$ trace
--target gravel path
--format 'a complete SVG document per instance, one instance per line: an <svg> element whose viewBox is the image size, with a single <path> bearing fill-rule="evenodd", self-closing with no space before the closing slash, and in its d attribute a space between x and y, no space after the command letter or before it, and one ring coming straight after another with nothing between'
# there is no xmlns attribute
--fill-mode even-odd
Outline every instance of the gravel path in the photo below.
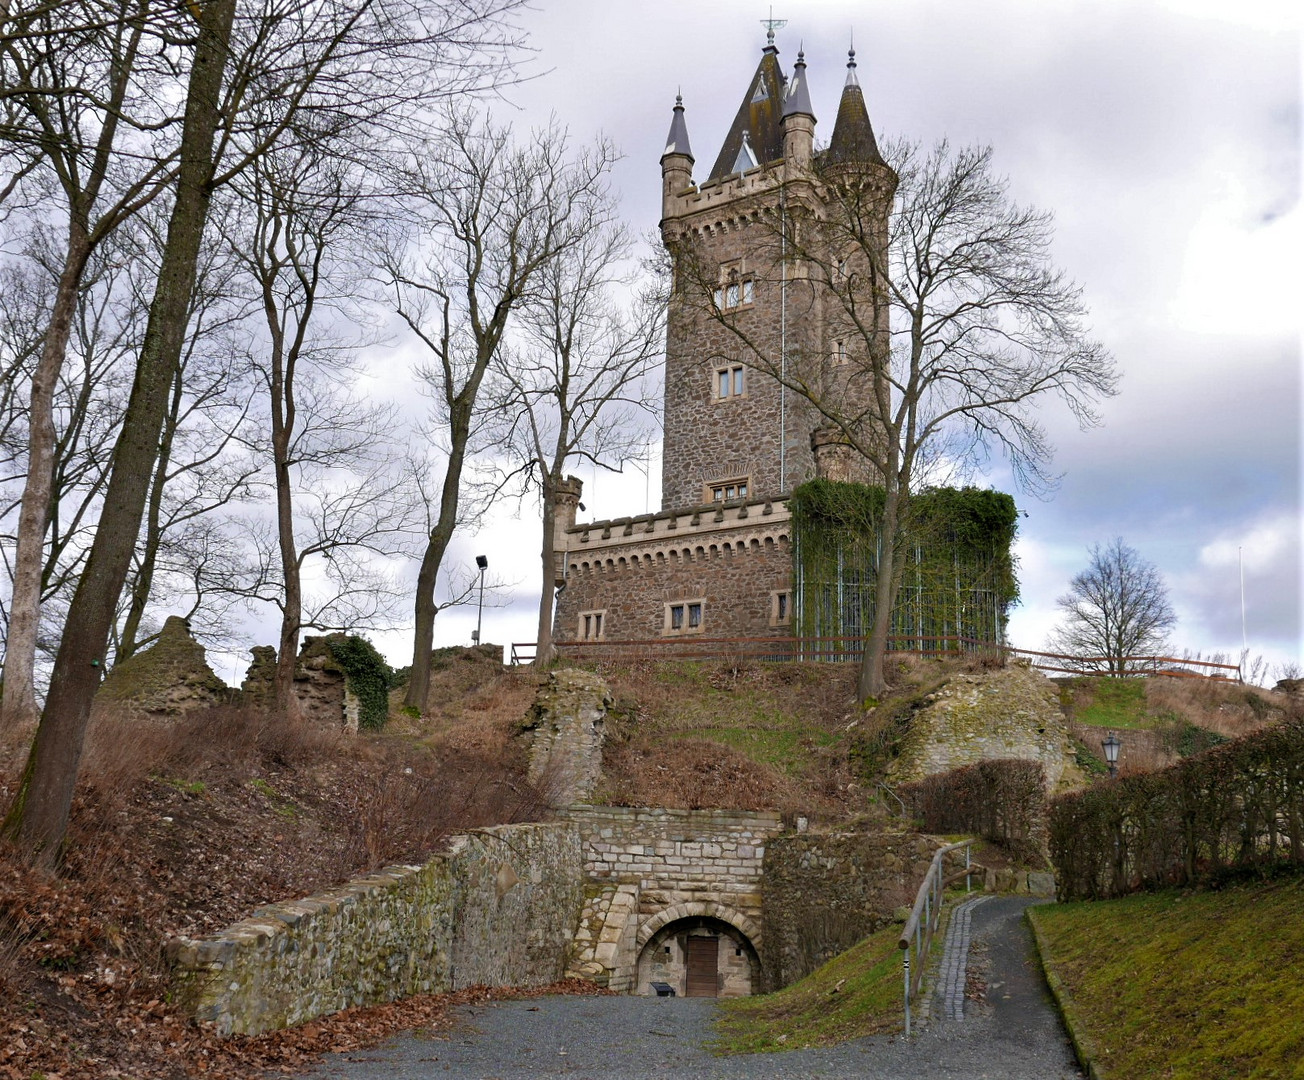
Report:
<svg viewBox="0 0 1304 1080"><path fill-rule="evenodd" d="M523 1080L527 1078L567 1078L571 1080L804 1080L808 1078L861 1078L865 1080L982 1080L1081 1080L1032 950L1030 935L1021 917L1028 899L1001 897L969 907L970 977L986 978L986 1001L972 1003L961 1021L945 1019L944 994L934 1001L933 1020L915 1039L871 1038L822 1049L719 1058L702 1048L712 1035L713 1000L630 997L563 997L499 1003L463 1010L464 1026L440 1038L400 1037L369 1052L327 1062L311 1074L312 1080Z"/></svg>

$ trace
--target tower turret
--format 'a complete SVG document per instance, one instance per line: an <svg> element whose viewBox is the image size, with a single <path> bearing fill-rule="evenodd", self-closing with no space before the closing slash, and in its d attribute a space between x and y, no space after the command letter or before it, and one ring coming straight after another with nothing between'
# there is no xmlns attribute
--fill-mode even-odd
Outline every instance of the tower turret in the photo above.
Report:
<svg viewBox="0 0 1304 1080"><path fill-rule="evenodd" d="M783 155L786 162L798 168L804 168L809 165L813 153L814 131L816 120L811 103L807 82L804 51L799 51L791 79L787 83L781 120Z"/></svg>
<svg viewBox="0 0 1304 1080"><path fill-rule="evenodd" d="M856 71L855 51L853 46L848 53L847 75L827 155L828 161L840 163L886 165L877 145Z"/></svg>
<svg viewBox="0 0 1304 1080"><path fill-rule="evenodd" d="M663 217L669 216L670 198L692 185L692 168L694 160L689 141L681 95L677 95L665 150L661 158L663 181Z"/></svg>

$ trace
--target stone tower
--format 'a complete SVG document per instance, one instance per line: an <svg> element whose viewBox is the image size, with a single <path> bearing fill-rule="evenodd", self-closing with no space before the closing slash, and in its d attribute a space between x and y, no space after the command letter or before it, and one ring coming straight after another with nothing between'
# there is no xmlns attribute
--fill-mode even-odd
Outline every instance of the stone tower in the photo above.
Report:
<svg viewBox="0 0 1304 1080"><path fill-rule="evenodd" d="M863 459L838 449L839 440L808 401L773 377L781 373L817 387L840 415L872 417L871 378L854 351L867 348L866 335L850 326L842 294L852 281L882 314L883 331L873 347L888 349L883 292L869 287L868 261L885 267L887 219L897 178L879 154L852 56L829 147L817 155L814 144L816 121L806 83L806 60L799 54L790 79L782 73L772 32L707 181L692 184L693 158L681 99L677 101L662 163L662 238L673 262L675 285L668 314L664 411L663 510L677 510L713 503L782 496L815 474L819 462L833 463L830 473L841 479L873 479ZM873 261L843 240L834 220L840 204L830 190L847 183L868 194L879 249Z"/></svg>
<svg viewBox="0 0 1304 1080"><path fill-rule="evenodd" d="M674 284L667 317L662 509L630 518L575 522L578 487L568 492L555 534L559 573L554 639L575 656L599 656L606 648L680 642L691 650L694 639L790 639L793 613L790 491L816 473L840 480L873 480L865 456L846 444L847 428L860 437L875 430L873 366L864 360L887 357L885 290L880 286L889 212L897 178L879 154L852 57L828 148L815 150L816 121L801 53L786 78L771 34L707 180L698 185L682 100L677 100L661 163L663 240L674 266ZM780 378L818 388L821 411L781 382ZM882 317L883 332L865 332L866 314ZM845 229L848 204L857 207L857 230ZM869 251L853 237L870 235Z"/></svg>

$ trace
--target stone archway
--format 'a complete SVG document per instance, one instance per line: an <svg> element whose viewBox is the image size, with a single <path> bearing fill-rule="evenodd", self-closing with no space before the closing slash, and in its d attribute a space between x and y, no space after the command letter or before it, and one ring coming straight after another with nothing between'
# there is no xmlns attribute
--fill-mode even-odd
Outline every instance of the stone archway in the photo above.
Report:
<svg viewBox="0 0 1304 1080"><path fill-rule="evenodd" d="M655 934L670 923L697 917L705 917L729 924L745 936L755 949L759 949L761 940L761 927L755 920L737 909L715 901L686 901L669 906L648 918L639 928L636 940L637 949L641 952Z"/></svg>
<svg viewBox="0 0 1304 1080"><path fill-rule="evenodd" d="M727 906L706 901L697 901L670 906L650 918L638 931L633 992L648 995L670 988L676 996L736 997L748 995L762 988L762 970L757 946L760 930L753 919Z"/></svg>

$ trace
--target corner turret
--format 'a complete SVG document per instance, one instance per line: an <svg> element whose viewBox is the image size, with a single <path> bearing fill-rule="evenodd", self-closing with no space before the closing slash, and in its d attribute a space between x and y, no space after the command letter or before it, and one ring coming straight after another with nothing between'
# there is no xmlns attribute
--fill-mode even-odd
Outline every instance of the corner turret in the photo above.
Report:
<svg viewBox="0 0 1304 1080"><path fill-rule="evenodd" d="M787 85L781 121L783 154L785 161L798 168L804 168L809 165L813 153L814 131L816 120L811 103L807 81L804 51L799 51L793 74Z"/></svg>
<svg viewBox="0 0 1304 1080"><path fill-rule="evenodd" d="M689 141L681 95L677 95L670 129L665 150L661 158L663 181L663 217L668 217L671 198L692 185L692 168L694 160Z"/></svg>
<svg viewBox="0 0 1304 1080"><path fill-rule="evenodd" d="M830 162L853 164L886 165L877 145L863 95L856 72L855 49L849 49L848 71L830 143L826 155Z"/></svg>

